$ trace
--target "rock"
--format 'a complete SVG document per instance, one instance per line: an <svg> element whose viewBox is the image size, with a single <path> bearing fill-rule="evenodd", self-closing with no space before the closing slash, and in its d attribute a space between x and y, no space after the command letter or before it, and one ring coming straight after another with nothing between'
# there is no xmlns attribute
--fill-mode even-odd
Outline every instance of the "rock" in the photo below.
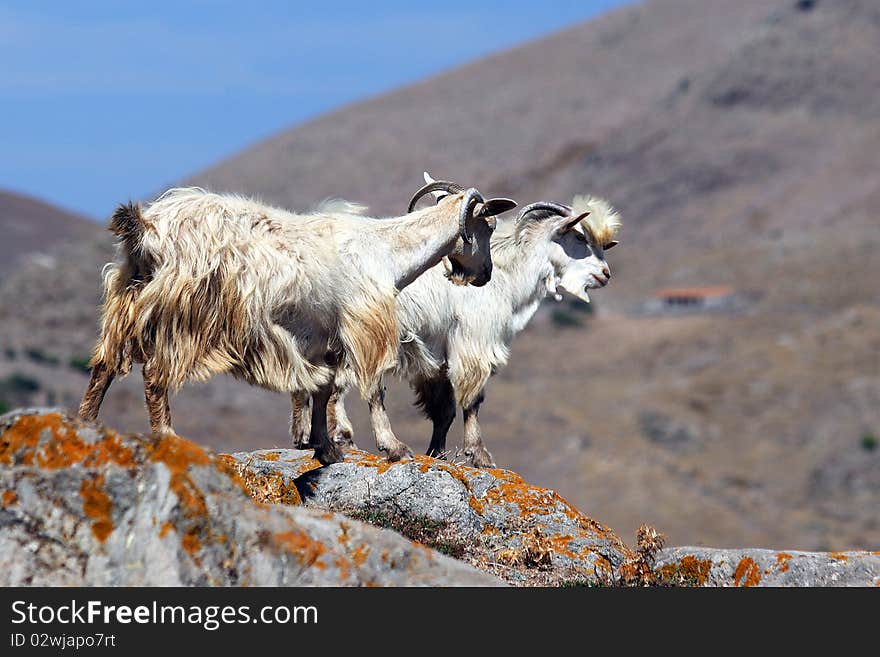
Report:
<svg viewBox="0 0 880 657"><path fill-rule="evenodd" d="M119 434L100 425L78 421L57 410L31 409L0 415L0 585L170 586L177 585L501 585L503 580L516 585L837 586L880 586L880 552L814 552L676 547L635 554L608 528L576 510L553 491L530 485L513 472L478 469L421 456L395 463L359 450L347 451L345 462L322 468L309 451L276 449L217 456L176 435L159 438Z"/></svg>
<svg viewBox="0 0 880 657"><path fill-rule="evenodd" d="M319 468L308 450L278 449L234 454L228 457L260 500L278 496L293 499L292 487L306 506L342 512L406 531L422 532L425 525L431 528L429 539L441 541L444 546L481 569L517 584L612 583L621 565L633 556L629 549L609 528L579 512L554 491L532 486L512 472L496 469L477 469L423 456L395 463L359 450L346 451L345 462Z"/></svg>
<svg viewBox="0 0 880 657"><path fill-rule="evenodd" d="M32 409L0 415L0 586L40 585L63 586L286 585L499 585L498 579L391 532L328 511L255 502L226 461L175 435L158 438L119 434L99 425L73 420L62 411Z"/></svg>
<svg viewBox="0 0 880 657"><path fill-rule="evenodd" d="M880 552L829 552L778 551L762 549L721 549L698 547L675 547L661 550L655 563L655 570L662 584L729 587L767 586L790 587L835 586L880 586Z"/></svg>

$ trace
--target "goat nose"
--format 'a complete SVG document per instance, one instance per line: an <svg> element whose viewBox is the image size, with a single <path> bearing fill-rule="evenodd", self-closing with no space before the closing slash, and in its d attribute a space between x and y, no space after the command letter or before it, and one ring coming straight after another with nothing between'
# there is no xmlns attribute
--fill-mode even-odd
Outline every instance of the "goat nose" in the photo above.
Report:
<svg viewBox="0 0 880 657"><path fill-rule="evenodd" d="M607 267L604 267L602 271L606 279L610 279L611 275L610 269L606 266Z"/></svg>

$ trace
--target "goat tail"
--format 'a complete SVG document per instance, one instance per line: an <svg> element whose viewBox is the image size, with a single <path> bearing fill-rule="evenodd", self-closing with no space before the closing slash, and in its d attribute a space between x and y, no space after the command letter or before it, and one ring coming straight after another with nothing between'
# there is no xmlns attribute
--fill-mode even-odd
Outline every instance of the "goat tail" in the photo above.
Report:
<svg viewBox="0 0 880 657"><path fill-rule="evenodd" d="M137 253L140 249L146 225L139 205L132 202L118 206L110 219L109 230L120 238L125 251L130 255Z"/></svg>
<svg viewBox="0 0 880 657"><path fill-rule="evenodd" d="M108 229L119 238L119 243L116 261L108 264L103 271L103 302L100 337L96 345L91 362L92 368L101 367L106 368L115 375L126 375L131 367L133 358L143 361L144 355L133 351L142 351L141 342L136 334L138 298L144 285L152 279L155 268L155 261L143 248L144 235L149 225L138 204L131 202L118 206L110 220Z"/></svg>

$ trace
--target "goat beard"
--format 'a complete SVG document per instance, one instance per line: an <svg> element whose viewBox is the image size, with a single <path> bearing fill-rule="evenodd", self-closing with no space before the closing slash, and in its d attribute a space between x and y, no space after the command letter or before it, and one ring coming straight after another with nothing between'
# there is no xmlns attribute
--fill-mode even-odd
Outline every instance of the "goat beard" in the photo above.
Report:
<svg viewBox="0 0 880 657"><path fill-rule="evenodd" d="M450 282L456 285L467 286L476 279L476 275L467 272L457 263L450 258L444 256L443 261L444 267L446 271L445 276Z"/></svg>

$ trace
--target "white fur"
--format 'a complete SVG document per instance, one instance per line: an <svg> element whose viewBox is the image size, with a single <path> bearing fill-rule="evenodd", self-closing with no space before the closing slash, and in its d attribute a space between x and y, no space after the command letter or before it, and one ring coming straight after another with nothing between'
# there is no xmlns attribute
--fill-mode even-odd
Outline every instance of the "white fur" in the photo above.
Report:
<svg viewBox="0 0 880 657"><path fill-rule="evenodd" d="M588 211L599 216L589 216L569 230L564 229L571 221L559 216L531 223L518 232L512 221L496 231L492 238L494 268L492 281L483 288L454 287L446 284L441 266L430 269L397 297L397 316L401 334L400 349L396 374L411 382L442 377L445 371L453 387L457 404L466 409L479 399L490 376L508 362L511 341L528 323L547 294L555 295L557 286L588 303L586 289L604 286L610 274L602 246L592 236L599 233L605 240L617 233L621 221L602 199L590 199L589 205L579 198L577 216Z"/></svg>

